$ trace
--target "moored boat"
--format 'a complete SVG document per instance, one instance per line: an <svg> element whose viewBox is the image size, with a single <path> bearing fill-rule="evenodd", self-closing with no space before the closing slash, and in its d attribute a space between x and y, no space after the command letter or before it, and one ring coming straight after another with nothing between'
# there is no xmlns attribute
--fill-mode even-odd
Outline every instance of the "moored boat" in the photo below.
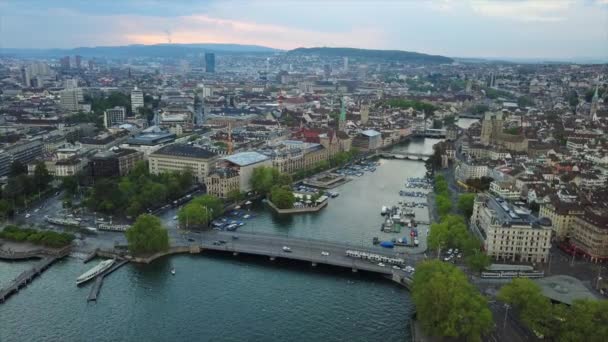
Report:
<svg viewBox="0 0 608 342"><path fill-rule="evenodd" d="M78 277L76 281L77 285L79 285L88 281L92 279L101 274L107 270L114 264L115 260L111 259L106 260L102 261L99 264L89 270Z"/></svg>

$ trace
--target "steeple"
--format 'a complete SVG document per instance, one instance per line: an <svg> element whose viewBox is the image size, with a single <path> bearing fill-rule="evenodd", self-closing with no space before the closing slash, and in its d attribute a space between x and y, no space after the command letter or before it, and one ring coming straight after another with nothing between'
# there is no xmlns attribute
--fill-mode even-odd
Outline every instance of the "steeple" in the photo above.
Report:
<svg viewBox="0 0 608 342"><path fill-rule="evenodd" d="M590 114L591 120L596 121L597 119L597 112L599 104L599 83L600 85L599 74L596 81L596 86L594 94L592 98L590 110Z"/></svg>

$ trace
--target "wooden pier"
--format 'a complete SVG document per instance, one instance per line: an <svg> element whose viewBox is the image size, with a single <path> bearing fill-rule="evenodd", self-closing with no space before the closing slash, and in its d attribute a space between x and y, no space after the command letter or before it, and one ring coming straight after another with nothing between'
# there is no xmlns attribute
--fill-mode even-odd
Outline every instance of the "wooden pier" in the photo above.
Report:
<svg viewBox="0 0 608 342"><path fill-rule="evenodd" d="M3 303L7 298L16 293L22 288L26 286L36 277L43 273L47 269L55 262L69 254L69 248L65 248L61 250L55 255L47 257L40 257L43 259L35 265L30 269L23 272L14 279L6 286L0 290L0 303Z"/></svg>
<svg viewBox="0 0 608 342"><path fill-rule="evenodd" d="M105 277L129 262L128 260L120 260L109 269L95 278L95 282L87 298L87 302L92 301L96 302L102 286Z"/></svg>

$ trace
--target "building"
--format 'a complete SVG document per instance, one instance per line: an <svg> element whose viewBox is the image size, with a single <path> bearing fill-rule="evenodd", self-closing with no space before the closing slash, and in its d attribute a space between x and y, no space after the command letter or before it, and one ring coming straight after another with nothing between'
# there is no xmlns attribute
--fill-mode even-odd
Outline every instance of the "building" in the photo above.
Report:
<svg viewBox="0 0 608 342"><path fill-rule="evenodd" d="M604 208L595 208L587 207L582 215L578 216L573 220L572 235L570 242L576 253L581 252L593 262L598 262L608 260L608 211Z"/></svg>
<svg viewBox="0 0 608 342"><path fill-rule="evenodd" d="M481 238L485 250L488 255L497 259L513 262L531 262L535 263L548 261L551 244L552 224L548 218L538 219L522 208L516 207L501 199L498 199L487 194L480 194L475 198L473 213L471 220L471 229Z"/></svg>
<svg viewBox="0 0 608 342"><path fill-rule="evenodd" d="M214 169L218 155L205 149L185 144L172 144L163 147L149 155L149 169L151 174L159 174L167 172L179 172L190 171L199 183L204 183L206 176Z"/></svg>
<svg viewBox="0 0 608 342"><path fill-rule="evenodd" d="M31 75L30 70L29 68L24 66L24 67L21 68L21 71L22 85L29 88L31 85Z"/></svg>
<svg viewBox="0 0 608 342"><path fill-rule="evenodd" d="M126 111L125 107L116 106L116 107L104 111L104 126L107 128L125 123Z"/></svg>
<svg viewBox="0 0 608 342"><path fill-rule="evenodd" d="M231 191L240 191L240 179L238 171L230 168L221 168L221 167L214 170L205 178L205 182L207 193L216 196L220 198L228 198Z"/></svg>
<svg viewBox="0 0 608 342"><path fill-rule="evenodd" d="M573 224L575 218L584 214L583 207L577 203L571 202L567 202L560 200L558 196L551 196L549 201L540 206L539 213L539 217L545 217L550 219L552 223L555 236L560 241L568 238L572 236Z"/></svg>
<svg viewBox="0 0 608 342"><path fill-rule="evenodd" d="M251 190L250 181L252 175L255 168L264 166L268 167L272 167L272 160L267 156L257 152L241 152L225 157L219 164L223 167L232 169L238 172L239 176L239 190L242 192L246 192Z"/></svg>
<svg viewBox="0 0 608 342"><path fill-rule="evenodd" d="M503 199L510 200L517 200L521 198L521 191L516 188L514 182L494 181L490 183L490 187L489 189L491 193L496 195Z"/></svg>
<svg viewBox="0 0 608 342"><path fill-rule="evenodd" d="M487 164L483 164L472 161L465 161L467 162L462 162L457 165L455 169L455 176L457 180L464 181L471 179L486 177L488 173L489 169Z"/></svg>
<svg viewBox="0 0 608 342"><path fill-rule="evenodd" d="M54 176L59 177L64 177L73 176L77 174L84 169L87 164L86 159L76 158L69 158L67 159L59 160L54 163Z"/></svg>
<svg viewBox="0 0 608 342"><path fill-rule="evenodd" d="M382 147L382 136L380 132L371 129L363 131L352 139L352 146L357 148L363 151L373 151Z"/></svg>
<svg viewBox="0 0 608 342"><path fill-rule="evenodd" d="M10 170L12 162L12 156L5 151L0 151L0 177L2 177L7 176L10 172Z"/></svg>
<svg viewBox="0 0 608 342"><path fill-rule="evenodd" d="M71 89L66 89L60 92L60 106L64 109L71 111L76 111L80 110L80 103L84 101L83 93L81 88L75 88Z"/></svg>
<svg viewBox="0 0 608 342"><path fill-rule="evenodd" d="M215 71L215 54L213 53L205 53L205 71L208 73L214 73Z"/></svg>
<svg viewBox="0 0 608 342"><path fill-rule="evenodd" d="M18 161L24 165L26 165L41 156L43 152L43 143L41 139L28 139L30 140L21 141L17 143L6 148L5 151L11 158L11 162Z"/></svg>
<svg viewBox="0 0 608 342"><path fill-rule="evenodd" d="M91 174L91 176L95 178L104 177L118 177L127 175L135 166L138 162L143 160L143 153L141 152L130 149L121 149L115 148L109 151L100 152L94 155L89 162Z"/></svg>
<svg viewBox="0 0 608 342"><path fill-rule="evenodd" d="M120 146L123 147L137 150L144 153L144 158L147 159L150 154L168 144L173 143L176 139L176 134L160 130L156 125L148 128L138 135L127 140L125 144Z"/></svg>
<svg viewBox="0 0 608 342"><path fill-rule="evenodd" d="M362 104L360 108L360 121L362 125L366 125L368 123L369 117L369 105L365 104Z"/></svg>
<svg viewBox="0 0 608 342"><path fill-rule="evenodd" d="M144 96L142 91L136 87L132 90L131 95L131 103L132 115L136 115L139 111L139 108L143 108L144 106Z"/></svg>

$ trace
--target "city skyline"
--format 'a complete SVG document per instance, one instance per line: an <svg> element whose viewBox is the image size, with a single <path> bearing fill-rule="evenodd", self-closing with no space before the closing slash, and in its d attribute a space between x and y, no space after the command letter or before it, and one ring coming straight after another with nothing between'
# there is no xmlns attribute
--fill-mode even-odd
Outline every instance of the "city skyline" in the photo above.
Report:
<svg viewBox="0 0 608 342"><path fill-rule="evenodd" d="M29 1L25 3L0 2L0 48L72 48L84 46L108 46L138 44L181 43L216 43L260 45L285 50L301 47L324 46L338 46L377 49L395 49L458 57L571 60L576 59L608 59L608 0L570 1L463 1L385 2L381 4L364 1L349 3L338 1L321 2L235 1L211 1L199 2L184 0L168 5L159 1L151 0L116 2L100 2L83 4L70 0L60 0L51 5L42 1Z"/></svg>

